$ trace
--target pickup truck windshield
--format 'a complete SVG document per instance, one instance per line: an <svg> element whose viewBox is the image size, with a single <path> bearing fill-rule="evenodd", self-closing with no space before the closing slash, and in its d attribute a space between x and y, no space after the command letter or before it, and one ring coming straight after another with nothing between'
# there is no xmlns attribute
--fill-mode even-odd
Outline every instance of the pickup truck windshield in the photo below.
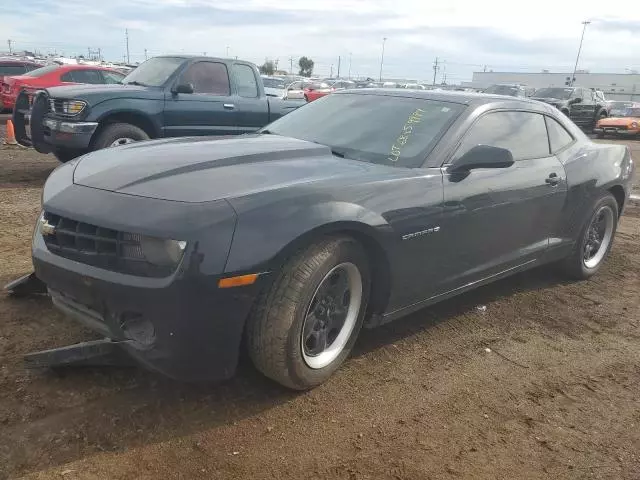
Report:
<svg viewBox="0 0 640 480"><path fill-rule="evenodd" d="M553 98L565 100L570 98L570 97L573 92L573 88L543 88L535 91L534 97L543 98Z"/></svg>
<svg viewBox="0 0 640 480"><path fill-rule="evenodd" d="M420 167L442 133L446 130L465 107L460 104L416 98L375 95L333 94L308 104L288 114L266 127L265 132L296 138L329 146L336 156L368 162L401 167Z"/></svg>
<svg viewBox="0 0 640 480"><path fill-rule="evenodd" d="M132 84L144 86L158 87L163 85L167 80L184 61L184 58L176 57L156 57L148 60L143 63L134 70L122 80L122 84Z"/></svg>

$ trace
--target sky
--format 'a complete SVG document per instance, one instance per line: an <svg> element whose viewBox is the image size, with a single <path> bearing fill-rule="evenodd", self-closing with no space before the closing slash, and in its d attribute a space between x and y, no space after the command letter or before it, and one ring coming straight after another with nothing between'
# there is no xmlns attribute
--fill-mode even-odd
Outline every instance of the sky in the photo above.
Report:
<svg viewBox="0 0 640 480"><path fill-rule="evenodd" d="M188 53L224 57L228 55L261 64L267 59L277 60L281 69L289 69L292 57L295 69L299 57L305 55L315 61L314 73L322 75L336 74L340 58L340 75L379 77L383 38L386 38L382 77L433 81L433 61L438 58L437 82L441 82L446 74L448 84L471 80L472 72L482 70L539 72L543 70L570 72L574 66L584 20L592 21L587 27L578 68L598 72L623 73L640 69L640 8L616 8L606 12L606 2L587 0L576 2L541 0L534 2L509 2L497 0L272 0L3 0L0 9L0 50L8 48L7 40L12 40L13 49L86 55L89 48L100 49L107 60L121 60L126 52L125 29L129 31L129 50L132 63L144 60L146 48L148 56L170 53Z"/></svg>

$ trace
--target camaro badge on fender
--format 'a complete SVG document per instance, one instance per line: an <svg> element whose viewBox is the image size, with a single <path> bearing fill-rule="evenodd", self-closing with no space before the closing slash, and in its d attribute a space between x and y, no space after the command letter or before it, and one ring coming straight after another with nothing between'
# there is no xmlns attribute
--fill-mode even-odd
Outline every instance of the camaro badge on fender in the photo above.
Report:
<svg viewBox="0 0 640 480"><path fill-rule="evenodd" d="M427 234L436 233L440 231L440 226L436 226L428 229L401 236L403 240L406 240L420 236L427 235Z"/></svg>

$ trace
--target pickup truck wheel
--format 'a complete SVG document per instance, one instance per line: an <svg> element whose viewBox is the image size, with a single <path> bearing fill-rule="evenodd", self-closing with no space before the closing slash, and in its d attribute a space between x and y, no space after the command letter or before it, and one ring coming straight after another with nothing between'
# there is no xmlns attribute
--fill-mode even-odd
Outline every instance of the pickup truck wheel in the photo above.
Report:
<svg viewBox="0 0 640 480"><path fill-rule="evenodd" d="M368 259L362 248L354 239L347 237L337 237L319 241L291 258L278 274L270 288L259 297L247 327L247 342L248 352L256 367L268 377L289 388L303 390L317 386L326 380L343 362L351 351L363 322L370 293L370 273Z"/></svg>
<svg viewBox="0 0 640 480"><path fill-rule="evenodd" d="M61 148L55 148L52 152L53 154L60 162L65 163L74 159L84 154L85 152L80 150L76 150Z"/></svg>
<svg viewBox="0 0 640 480"><path fill-rule="evenodd" d="M116 123L105 126L99 133L94 143L94 150L118 146L139 141L147 140L151 139L145 131L134 125L123 123Z"/></svg>
<svg viewBox="0 0 640 480"><path fill-rule="evenodd" d="M618 203L611 193L605 193L595 201L592 211L584 225L572 253L561 265L562 269L569 277L580 280L590 278L600 269L612 246L618 222Z"/></svg>

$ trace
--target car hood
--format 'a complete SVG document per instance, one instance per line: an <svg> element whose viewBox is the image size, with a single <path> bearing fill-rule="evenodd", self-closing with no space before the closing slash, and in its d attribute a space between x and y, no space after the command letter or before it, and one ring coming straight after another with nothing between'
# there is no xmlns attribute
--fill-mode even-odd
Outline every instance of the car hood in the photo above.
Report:
<svg viewBox="0 0 640 480"><path fill-rule="evenodd" d="M259 192L334 179L340 182L352 180L356 182L379 173L401 170L390 167L335 157L326 146L291 138L274 135L248 135L229 138L179 138L144 142L96 151L81 158L74 171L74 184L132 195L184 202L203 202L243 196Z"/></svg>
<svg viewBox="0 0 640 480"><path fill-rule="evenodd" d="M157 88L132 85L110 84L102 84L98 85L90 84L77 84L79 85L62 86L47 88L48 93L52 98L85 100L89 103L95 103L104 99L123 98L156 98L163 95L162 90Z"/></svg>
<svg viewBox="0 0 640 480"><path fill-rule="evenodd" d="M598 121L598 126L625 126L629 125L633 123L640 123L640 118L628 117L611 117L607 118L604 118Z"/></svg>

